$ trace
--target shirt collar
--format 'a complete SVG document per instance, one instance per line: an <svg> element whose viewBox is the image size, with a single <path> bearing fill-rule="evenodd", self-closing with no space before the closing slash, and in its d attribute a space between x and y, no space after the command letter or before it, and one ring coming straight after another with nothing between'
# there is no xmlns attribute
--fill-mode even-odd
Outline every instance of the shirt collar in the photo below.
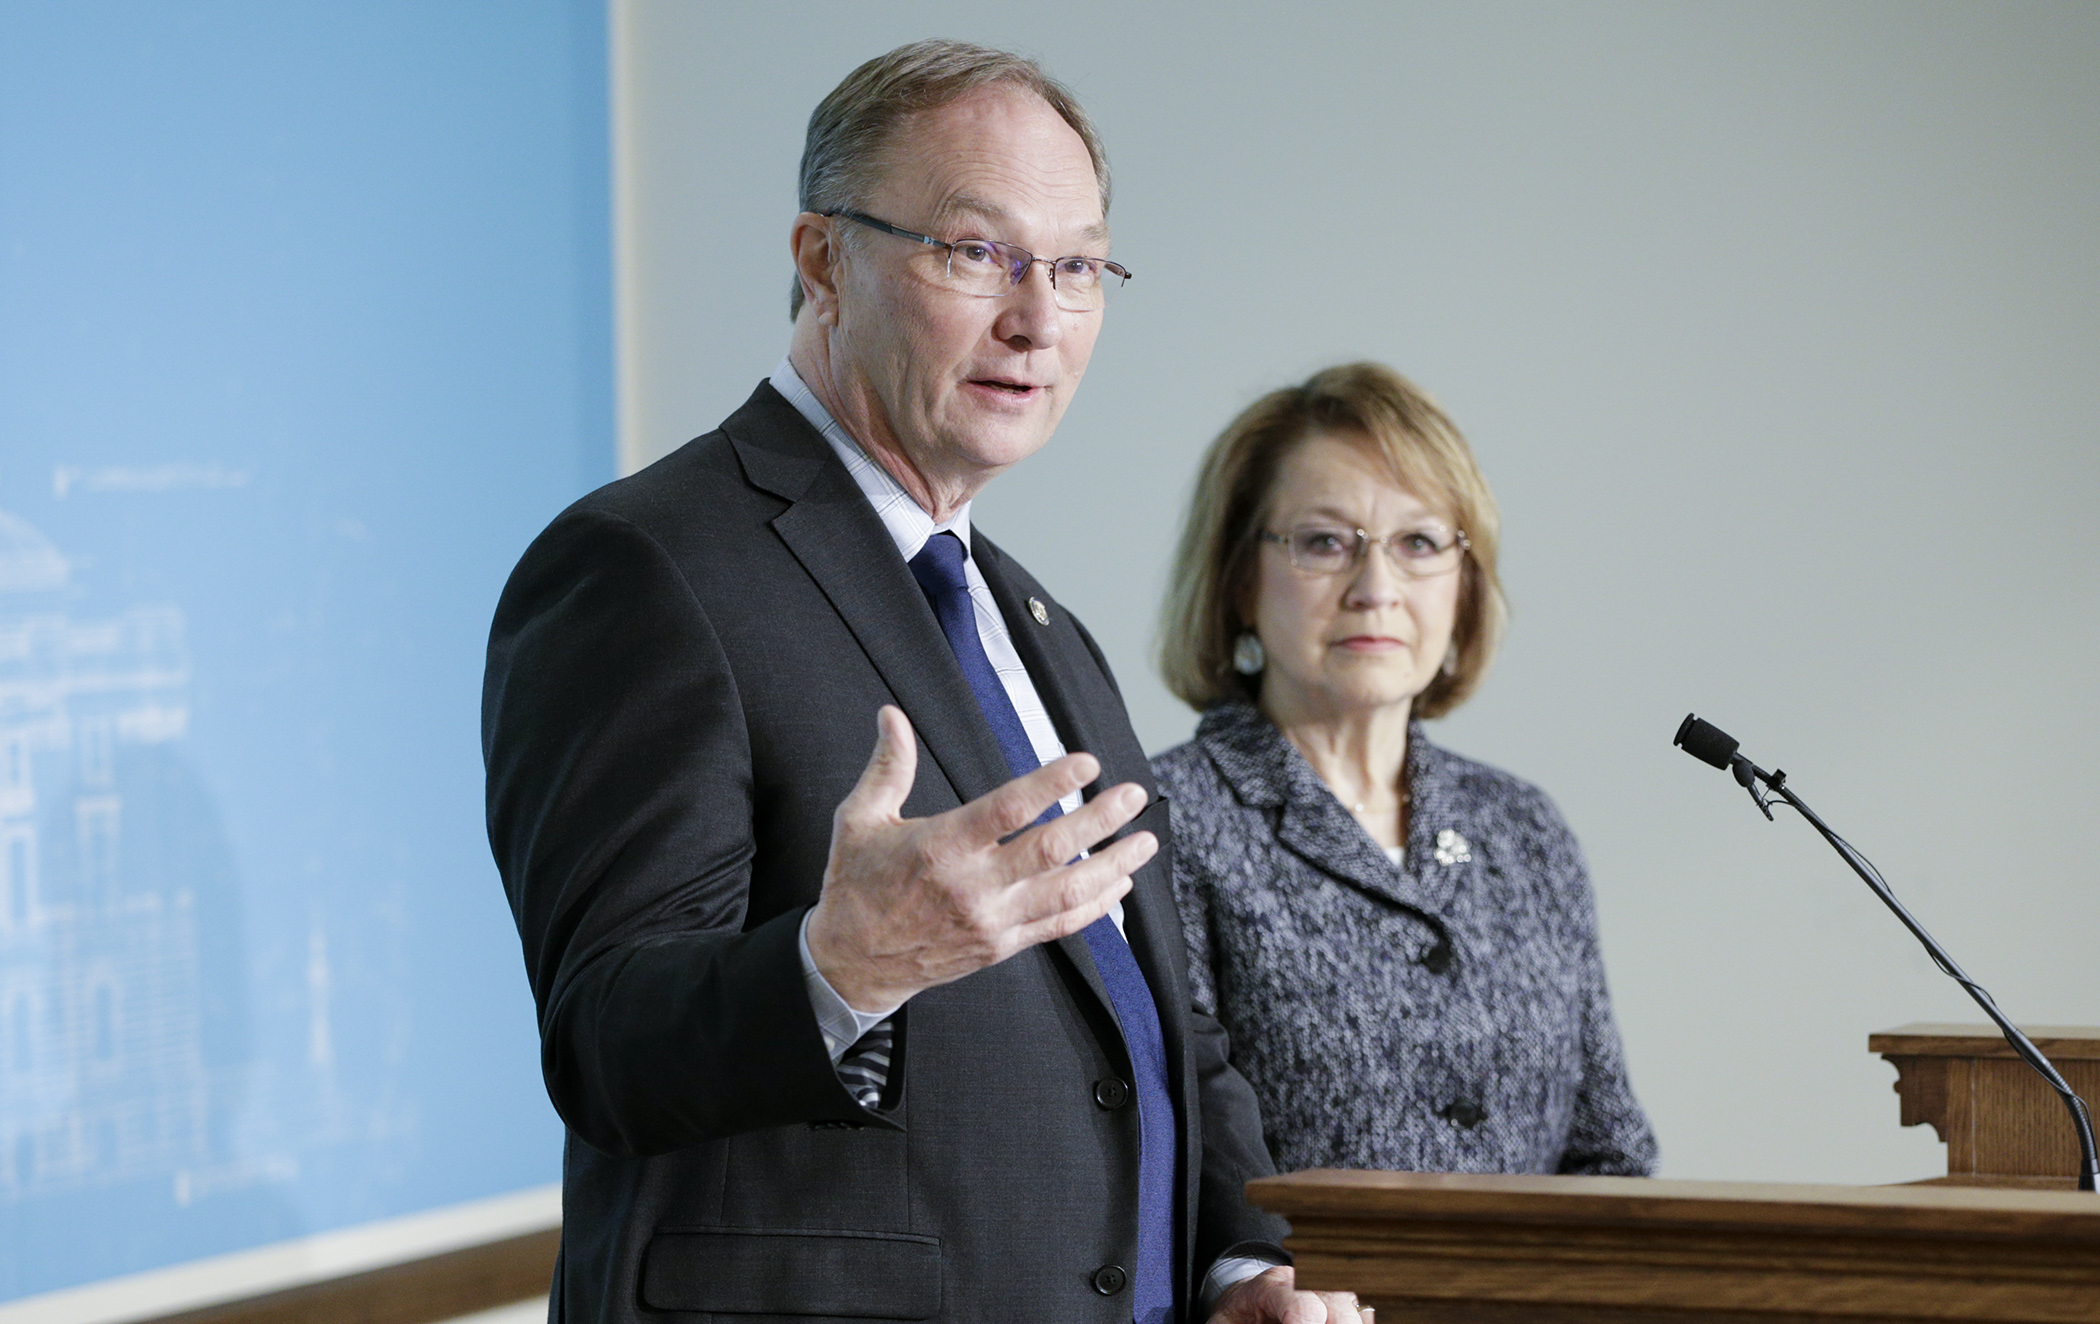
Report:
<svg viewBox="0 0 2100 1324"><path fill-rule="evenodd" d="M879 463L873 460L816 397L785 356L769 377L774 387L826 440L875 510L906 561L915 556L936 532L953 532L970 551L970 503L966 502L949 520L937 524Z"/></svg>

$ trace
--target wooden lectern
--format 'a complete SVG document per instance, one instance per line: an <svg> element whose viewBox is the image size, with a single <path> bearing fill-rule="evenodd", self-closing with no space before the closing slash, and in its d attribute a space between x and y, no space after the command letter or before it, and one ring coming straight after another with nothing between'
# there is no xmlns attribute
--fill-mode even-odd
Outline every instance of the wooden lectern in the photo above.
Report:
<svg viewBox="0 0 2100 1324"><path fill-rule="evenodd" d="M1378 1310L1378 1324L1691 1324L1695 1321L1884 1324L1958 1320L2100 1322L2100 1197L2086 1193L1935 1186L1855 1187L1572 1177L1314 1171L1256 1181L1247 1188L1252 1201L1291 1220L1299 1285L1309 1289L1353 1291Z"/></svg>
<svg viewBox="0 0 2100 1324"><path fill-rule="evenodd" d="M1314 1171L1251 1182L1250 1199L1290 1220L1301 1287L1353 1291L1378 1310L1378 1324L1683 1324L1706 1320L1764 1324L2020 1321L2029 1324L2100 1324L2100 1195L2069 1188L2078 1153L2064 1106L2033 1074L1987 1026L1909 1026L1872 1037L1871 1046L1897 1064L1904 1124L1933 1123L1949 1143L1950 1176L1908 1186L1858 1187L1605 1178ZM2030 1034L2088 1101L2100 1092L2100 1030L2037 1029Z"/></svg>
<svg viewBox="0 0 2100 1324"><path fill-rule="evenodd" d="M2021 1060L1994 1027L1978 1025L1914 1024L1869 1036L1869 1048L1896 1066L1902 1125L1931 1124L1947 1146L1948 1175L1935 1181L1952 1184L2073 1188L2079 1157L2078 1143L2064 1103L2048 1084ZM2100 1102L2100 1027L2021 1027L2089 1106Z"/></svg>

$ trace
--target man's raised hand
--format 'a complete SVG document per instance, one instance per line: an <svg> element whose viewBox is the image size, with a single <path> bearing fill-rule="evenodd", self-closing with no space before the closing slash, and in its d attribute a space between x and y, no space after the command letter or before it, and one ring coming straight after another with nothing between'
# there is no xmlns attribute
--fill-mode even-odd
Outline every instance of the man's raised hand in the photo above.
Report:
<svg viewBox="0 0 2100 1324"><path fill-rule="evenodd" d="M1130 782L1103 791L1075 812L1029 829L1045 809L1099 776L1098 761L1086 753L1069 754L951 811L919 820L900 816L916 771L916 738L902 710L885 704L879 711L876 747L857 785L836 810L823 891L809 922L806 939L818 970L848 1004L867 1013L891 1010L923 989L955 980L1039 943L1075 933L1102 916L1131 889L1130 875L1156 853L1158 841L1150 832L1133 833L1081 861L1073 858L1128 824L1147 804L1144 789Z"/></svg>

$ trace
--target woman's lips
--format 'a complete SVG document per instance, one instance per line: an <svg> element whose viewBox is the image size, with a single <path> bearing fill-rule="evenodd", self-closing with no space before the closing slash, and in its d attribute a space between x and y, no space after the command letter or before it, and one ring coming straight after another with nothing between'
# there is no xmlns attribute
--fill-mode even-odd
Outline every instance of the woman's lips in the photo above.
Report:
<svg viewBox="0 0 2100 1324"><path fill-rule="evenodd" d="M1359 635L1347 637L1337 642L1337 646L1357 652L1380 653L1400 651L1408 647L1406 643L1396 637L1384 636Z"/></svg>

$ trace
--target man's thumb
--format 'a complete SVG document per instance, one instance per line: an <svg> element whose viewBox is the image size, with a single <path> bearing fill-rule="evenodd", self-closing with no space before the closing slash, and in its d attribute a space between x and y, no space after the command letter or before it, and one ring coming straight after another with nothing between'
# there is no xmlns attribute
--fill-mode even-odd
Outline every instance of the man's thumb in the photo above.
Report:
<svg viewBox="0 0 2100 1324"><path fill-rule="evenodd" d="M916 741L910 722L900 708L885 704L878 710L878 737L869 760L851 796L863 810L891 817L899 816L914 783L916 767Z"/></svg>

